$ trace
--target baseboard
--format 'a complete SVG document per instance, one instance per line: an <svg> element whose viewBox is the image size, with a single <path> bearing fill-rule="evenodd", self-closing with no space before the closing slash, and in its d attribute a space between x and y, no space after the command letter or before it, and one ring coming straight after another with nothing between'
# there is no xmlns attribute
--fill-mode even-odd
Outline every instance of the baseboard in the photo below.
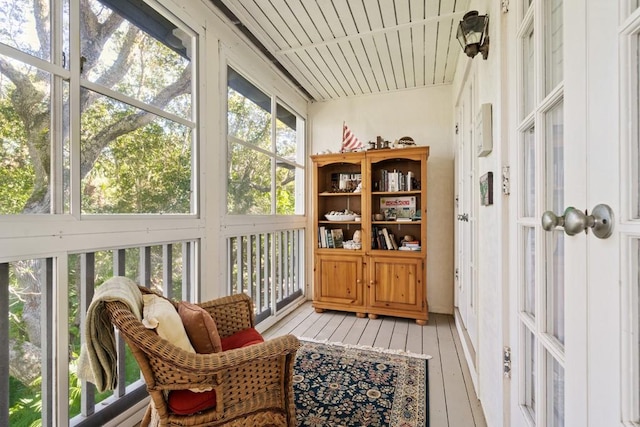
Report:
<svg viewBox="0 0 640 427"><path fill-rule="evenodd" d="M476 396L480 396L479 393L477 369L476 364L477 364L476 351L472 344L466 328L465 328L457 308L454 315L456 328L463 350L472 381Z"/></svg>
<svg viewBox="0 0 640 427"><path fill-rule="evenodd" d="M261 333L263 333L283 319L287 315L295 310L302 305L307 302L306 296L302 295L297 299L291 302L290 304L280 311L278 313L277 317L271 316L265 319L256 326L256 330Z"/></svg>
<svg viewBox="0 0 640 427"><path fill-rule="evenodd" d="M149 402L149 397L141 401L126 411L125 411L115 418L109 421L102 426L106 427L131 427L138 426L142 420Z"/></svg>
<svg viewBox="0 0 640 427"><path fill-rule="evenodd" d="M450 306L444 306L428 304L428 309L430 313L442 314L453 315L454 311L454 308Z"/></svg>

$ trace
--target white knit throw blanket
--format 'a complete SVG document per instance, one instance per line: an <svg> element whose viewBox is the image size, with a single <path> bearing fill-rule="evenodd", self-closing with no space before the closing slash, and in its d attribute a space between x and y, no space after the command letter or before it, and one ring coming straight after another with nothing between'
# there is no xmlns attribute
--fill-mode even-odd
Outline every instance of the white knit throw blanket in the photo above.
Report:
<svg viewBox="0 0 640 427"><path fill-rule="evenodd" d="M93 383L99 392L106 390L113 390L117 384L117 355L115 341L114 329L105 312L104 302L120 301L128 305L135 316L140 320L143 306L142 295L135 282L125 277L117 276L109 279L96 289L94 296L87 312L84 331L83 342L77 368L79 378Z"/></svg>

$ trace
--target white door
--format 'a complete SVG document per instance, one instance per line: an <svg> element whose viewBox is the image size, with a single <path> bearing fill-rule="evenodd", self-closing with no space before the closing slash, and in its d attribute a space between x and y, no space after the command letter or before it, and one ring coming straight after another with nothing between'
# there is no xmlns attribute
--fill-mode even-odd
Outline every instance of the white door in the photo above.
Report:
<svg viewBox="0 0 640 427"><path fill-rule="evenodd" d="M513 426L632 426L640 420L638 389L638 244L639 228L633 220L638 217L637 124L632 137L625 137L620 123L638 123L638 36L627 36L632 48L628 52L634 63L625 65L623 51L619 49L623 31L640 18L619 13L619 2L596 0L523 0L516 3L515 18L516 59L514 141L510 149L517 187L509 208L517 215L511 230L511 282L516 284L510 302L513 364L509 424ZM596 219L597 232L590 228L584 233L579 213L608 215L606 208L593 209L598 204L606 204L615 215L605 221L613 224L613 232L608 238ZM553 211L562 226L552 227L554 216L546 216L548 232L541 226L544 211ZM622 212L620 200L632 199L637 203ZM621 74L635 74L628 83L618 78ZM628 107L636 110L635 116L623 117ZM632 100L619 97L635 92ZM635 1L620 1L624 8ZM628 182L630 188L620 188Z"/></svg>
<svg viewBox="0 0 640 427"><path fill-rule="evenodd" d="M458 110L458 124L457 142L458 146L457 161L458 198L456 230L457 239L456 260L457 269L456 304L461 322L457 322L458 328L462 327L462 333L466 338L463 342L463 346L472 365L470 368L473 380L477 391L477 362L476 358L477 340L477 284L475 240L476 204L474 187L476 163L473 140L473 85L469 84L464 90Z"/></svg>
<svg viewBox="0 0 640 427"><path fill-rule="evenodd" d="M620 317L609 316L607 323L616 325L619 319L620 325L620 354L609 355L609 357L618 357L621 362L619 383L615 383L621 391L621 412L624 425L640 426L640 258L640 132L640 67L640 1L620 1L621 16L617 34L620 45L618 62L620 67L619 99L620 123L619 138L621 147L620 151L621 191L619 239L617 243L620 250L621 282L619 304ZM607 288L617 285L609 280ZM593 335L600 335L605 331L597 330ZM607 289L601 289L601 294L606 293ZM589 256L601 256L595 252ZM614 345L606 341L604 345ZM603 329L609 325L603 324Z"/></svg>

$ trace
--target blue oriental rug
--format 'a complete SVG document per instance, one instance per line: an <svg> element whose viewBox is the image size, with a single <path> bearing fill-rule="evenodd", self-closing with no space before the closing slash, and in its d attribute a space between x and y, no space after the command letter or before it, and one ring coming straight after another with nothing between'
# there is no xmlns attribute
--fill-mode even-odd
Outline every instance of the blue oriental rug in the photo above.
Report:
<svg viewBox="0 0 640 427"><path fill-rule="evenodd" d="M429 427L428 396L428 377L427 360L430 356L333 343L320 343L301 339L302 346L297 353L294 372L293 386L295 395L298 426L327 427L349 426Z"/></svg>

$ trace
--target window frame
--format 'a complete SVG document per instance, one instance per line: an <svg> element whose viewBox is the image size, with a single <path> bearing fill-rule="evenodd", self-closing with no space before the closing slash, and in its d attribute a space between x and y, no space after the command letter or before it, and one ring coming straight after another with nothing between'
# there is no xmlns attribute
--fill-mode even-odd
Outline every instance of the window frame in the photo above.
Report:
<svg viewBox="0 0 640 427"><path fill-rule="evenodd" d="M228 213L228 201L229 163L225 160L224 167L224 181L225 185L223 193L224 223L232 225L260 222L268 222L285 223L290 222L292 217L300 219L306 218L307 204L306 200L308 173L306 154L307 150L307 140L306 136L307 120L305 116L301 114L274 91L270 91L255 81L259 80L246 71L239 63L227 58L224 67L224 93L228 94L228 68L232 68L240 76L270 98L271 132L270 136L271 140L270 151L252 145L234 136L229 135L228 128L228 96L223 100L224 121L225 159L229 159L229 147L232 142L240 144L247 148L268 156L271 160L271 209L269 214L264 214ZM278 162L286 163L296 168L296 177L302 176L304 182L297 184L301 192L296 192L296 212L292 214L278 214L276 197L277 185L275 178ZM277 134L276 125L278 119L276 114L278 105L286 109L297 117L296 130L297 145L296 154L296 161L292 161L277 154L276 141Z"/></svg>
<svg viewBox="0 0 640 427"><path fill-rule="evenodd" d="M165 4L172 6L171 0L152 0L147 3L176 22L180 22L194 37L192 92L193 140L191 214L80 214L80 196L81 182L79 174L72 171L79 171L80 131L79 90L84 86L134 106L139 106L140 101L133 100L80 78L79 67L73 65L73 58L79 58L80 46L79 34L80 3L71 1L69 5L69 40L68 69L62 66L62 50L52 51L52 62L44 61L6 45L0 44L0 53L51 74L51 113L50 146L52 171L49 184L52 200L50 213L0 215L0 266L21 260L42 259L52 264L47 272L51 277L52 293L42 296L49 301L45 313L48 329L42 331L42 338L51 337L43 346L43 359L46 350L49 373L46 379L47 394L43 391L44 414L42 419L45 425L90 425L131 415L131 410L139 411L146 395L143 382L128 387L125 396L118 398L108 397L109 406L96 405L97 412L74 420L69 419L69 384L68 261L70 255L104 250L168 244L179 241L198 242L190 261L195 267L189 289L190 299L202 301L202 293L210 295L212 291L202 290L203 277L211 272L201 265L202 244L208 233L201 208L204 197L201 191L204 158L200 156L200 141L204 132L202 121L202 97L206 96L207 78L205 63L207 39L214 40L205 30L207 17L201 17L174 3L170 13ZM70 162L71 172L69 209L65 212L62 191L62 98L53 89L63 81L68 83L70 112L69 117ZM51 0L51 28L62 31L62 5L65 0ZM61 37L52 37L52 46L61 46ZM214 255L215 249L208 248L209 253ZM145 104L144 110L154 110ZM164 117L172 113L160 112Z"/></svg>

